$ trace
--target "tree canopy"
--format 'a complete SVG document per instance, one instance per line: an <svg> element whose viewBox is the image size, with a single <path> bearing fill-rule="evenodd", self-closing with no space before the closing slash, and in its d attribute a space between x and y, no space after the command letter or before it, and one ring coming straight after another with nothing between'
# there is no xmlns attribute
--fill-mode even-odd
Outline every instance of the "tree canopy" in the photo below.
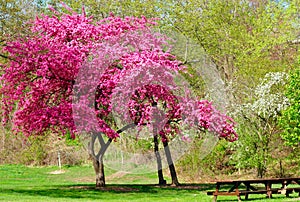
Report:
<svg viewBox="0 0 300 202"><path fill-rule="evenodd" d="M92 23L92 18L74 13L55 16L43 16L35 20L32 27L33 35L26 38L20 38L7 44L5 50L12 59L5 67L5 72L2 77L3 85L2 92L4 96L3 100L5 108L6 118L9 112L14 112L13 122L17 129L21 131L26 135L40 134L49 129L56 131L66 131L75 132L75 127L72 118L72 101L71 97L74 83L79 70L87 59L96 50L98 66L104 69L100 89L102 93L102 107L109 103L110 93L122 77L126 79L126 73L134 69L135 73L151 67L170 69L176 71L182 68L170 53L164 51L163 47L166 43L163 36L152 34L148 27L156 22L142 18L121 18L112 16L99 21L96 25ZM116 137L104 128L102 132L106 133L110 137ZM100 117L108 114L102 110ZM111 107L107 106L104 108L109 111ZM234 131L228 127L226 131ZM164 75L164 71L157 71L160 73ZM156 87L152 86L152 93ZM14 105L17 100L19 105ZM141 89L140 95L145 89ZM161 88L157 92L163 92Z"/></svg>

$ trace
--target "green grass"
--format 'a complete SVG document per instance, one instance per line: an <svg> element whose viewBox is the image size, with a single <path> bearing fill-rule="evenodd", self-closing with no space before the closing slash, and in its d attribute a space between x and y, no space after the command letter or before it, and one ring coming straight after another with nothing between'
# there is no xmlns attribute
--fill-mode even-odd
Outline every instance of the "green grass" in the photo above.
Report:
<svg viewBox="0 0 300 202"><path fill-rule="evenodd" d="M112 170L106 169L107 183L107 187L99 190L94 188L94 177L93 168L90 166L63 167L64 173L59 174L49 174L57 169L57 167L29 167L18 165L0 165L0 201L50 201L98 201L102 202L109 201L116 201L120 202L133 201L145 202L160 201L205 202L211 202L213 197L205 195L208 190L213 190L214 186L210 184L195 184L185 188L162 187L154 186L157 181L156 173L141 174L137 175L122 173L114 173ZM250 195L250 201L260 202L265 201L269 202L282 201L295 201L298 195L294 194L289 198L279 195L275 195L273 199L265 199L263 195ZM237 197L230 197L220 196L218 201L237 201Z"/></svg>

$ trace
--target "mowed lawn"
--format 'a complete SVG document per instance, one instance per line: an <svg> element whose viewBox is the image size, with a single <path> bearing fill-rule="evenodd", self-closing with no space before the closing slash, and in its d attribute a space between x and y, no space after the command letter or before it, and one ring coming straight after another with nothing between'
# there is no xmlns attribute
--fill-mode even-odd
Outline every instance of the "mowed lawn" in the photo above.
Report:
<svg viewBox="0 0 300 202"><path fill-rule="evenodd" d="M168 186L164 187L154 186L157 182L157 177L155 173L139 174L131 174L123 172L116 172L106 169L107 185L104 189L95 189L94 182L94 174L92 166L85 166L63 167L63 173L57 172L57 167L28 167L20 165L0 165L0 201L61 201L118 201L122 202L131 201L149 202L156 201L165 202L163 201L202 202L212 202L212 196L207 196L206 191L215 189L212 184L194 184L177 188ZM264 195L251 195L249 200L259 202L264 201L268 202L281 201L296 201L299 199L297 194L292 194L290 198L286 198L281 195L275 195L273 199L266 199ZM228 197L224 196L218 198L218 201L237 201L237 197Z"/></svg>

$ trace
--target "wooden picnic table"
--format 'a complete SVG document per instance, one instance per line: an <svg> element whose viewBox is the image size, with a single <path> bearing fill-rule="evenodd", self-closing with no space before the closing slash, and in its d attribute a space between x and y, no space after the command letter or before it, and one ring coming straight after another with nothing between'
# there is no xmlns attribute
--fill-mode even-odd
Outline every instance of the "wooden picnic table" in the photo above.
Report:
<svg viewBox="0 0 300 202"><path fill-rule="evenodd" d="M212 195L214 196L214 200L212 201L216 202L217 200L217 196L223 195L226 196L234 196L234 195L238 197L238 201L241 201L241 195L245 195L245 199L248 199L249 194L266 194L268 198L272 198L272 194L284 194L288 197L290 193L294 192L298 192L300 197L300 178L300 177L296 177L292 178L278 178L264 179L232 180L228 180L216 181L216 190L214 191L207 192L208 195ZM225 191L221 191L222 186L224 190L224 186L230 187L229 190ZM287 187L291 184L295 184L299 185L299 187ZM279 188L275 188L271 186L273 185L280 185L281 187ZM260 188L254 187L257 185L264 185ZM240 186L243 185L245 186Z"/></svg>

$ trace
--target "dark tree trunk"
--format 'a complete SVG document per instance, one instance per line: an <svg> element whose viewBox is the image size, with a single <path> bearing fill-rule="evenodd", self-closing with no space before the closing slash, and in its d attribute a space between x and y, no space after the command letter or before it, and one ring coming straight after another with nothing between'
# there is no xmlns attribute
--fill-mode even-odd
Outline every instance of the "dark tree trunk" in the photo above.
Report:
<svg viewBox="0 0 300 202"><path fill-rule="evenodd" d="M102 157L99 159L93 158L93 164L96 176L96 187L104 187L105 185L105 181L104 168L103 159Z"/></svg>
<svg viewBox="0 0 300 202"><path fill-rule="evenodd" d="M161 158L158 147L159 142L158 141L158 137L156 133L154 133L154 152L156 157L157 165L157 169L159 181L159 185L166 185L166 179L165 181L163 177L162 164Z"/></svg>
<svg viewBox="0 0 300 202"><path fill-rule="evenodd" d="M178 186L179 184L175 168L172 158L170 150L168 144L168 142L163 142L164 149L166 156L169 167L170 172L172 181L171 185L174 186Z"/></svg>

